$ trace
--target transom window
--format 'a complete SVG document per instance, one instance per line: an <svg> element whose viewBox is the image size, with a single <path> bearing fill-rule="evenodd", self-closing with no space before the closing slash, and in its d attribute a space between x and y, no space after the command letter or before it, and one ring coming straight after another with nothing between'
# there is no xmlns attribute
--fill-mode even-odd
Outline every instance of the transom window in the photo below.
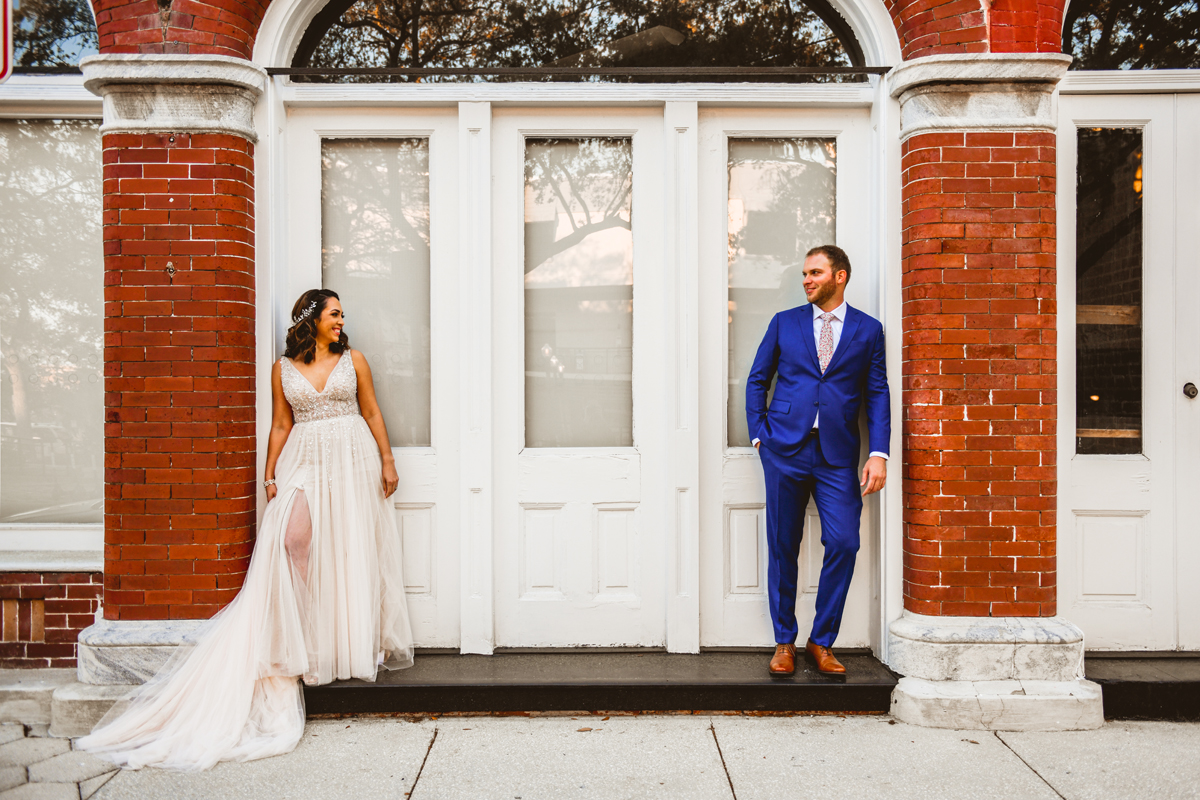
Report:
<svg viewBox="0 0 1200 800"><path fill-rule="evenodd" d="M95 20L86 0L13 0L13 62L17 71L73 70L83 57L98 53L98 35Z"/></svg>
<svg viewBox="0 0 1200 800"><path fill-rule="evenodd" d="M1194 0L1073 0L1067 8L1063 29L1063 51L1075 57L1071 70L1164 69L1200 68L1200 6Z"/></svg>
<svg viewBox="0 0 1200 800"><path fill-rule="evenodd" d="M491 0L335 0L314 18L295 55L292 67L330 69L383 68L454 68L480 70L477 75L451 77L458 80L486 79L488 68L552 67L602 71L606 68L645 67L676 68L673 74L648 78L669 81L698 79L679 74L680 69L726 67L778 67L843 68L863 66L863 55L846 22L823 0L802 3L785 0L699 0L687 3L662 3L651 0L611 0L595 3L572 0L542 0L534 4ZM438 80L438 76L323 76L305 76L313 80ZM803 79L830 80L861 76L807 75ZM584 79L613 78L589 74Z"/></svg>

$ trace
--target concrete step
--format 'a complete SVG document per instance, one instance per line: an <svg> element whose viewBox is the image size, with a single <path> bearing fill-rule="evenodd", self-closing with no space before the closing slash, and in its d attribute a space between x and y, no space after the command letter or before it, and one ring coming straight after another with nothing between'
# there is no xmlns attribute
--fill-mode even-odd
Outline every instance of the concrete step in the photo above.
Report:
<svg viewBox="0 0 1200 800"><path fill-rule="evenodd" d="M1200 721L1200 654L1166 652L1162 653L1088 653L1085 657L1085 676L1102 687L1105 719L1122 719Z"/></svg>
<svg viewBox="0 0 1200 800"><path fill-rule="evenodd" d="M870 654L840 651L838 655L849 671L845 680L823 676L801 659L793 678L779 680L768 676L767 667L771 652L707 652L697 655L576 650L567 652L503 653L492 655L418 654L414 668L380 673L374 683L350 679L304 690L308 714L587 711L743 711L887 713L897 677Z"/></svg>
<svg viewBox="0 0 1200 800"><path fill-rule="evenodd" d="M76 671L72 669L2 669L0 673L0 722L17 722L27 725L50 725L52 717L52 697L55 690L76 680Z"/></svg>

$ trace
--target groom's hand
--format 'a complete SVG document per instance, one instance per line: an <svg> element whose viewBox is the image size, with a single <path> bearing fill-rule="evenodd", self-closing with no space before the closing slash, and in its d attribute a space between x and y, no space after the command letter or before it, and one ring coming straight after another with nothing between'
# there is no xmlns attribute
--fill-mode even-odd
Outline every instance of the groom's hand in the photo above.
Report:
<svg viewBox="0 0 1200 800"><path fill-rule="evenodd" d="M878 456L869 457L864 467L861 484L864 496L874 493L883 488L886 482L886 475L887 471L886 460Z"/></svg>

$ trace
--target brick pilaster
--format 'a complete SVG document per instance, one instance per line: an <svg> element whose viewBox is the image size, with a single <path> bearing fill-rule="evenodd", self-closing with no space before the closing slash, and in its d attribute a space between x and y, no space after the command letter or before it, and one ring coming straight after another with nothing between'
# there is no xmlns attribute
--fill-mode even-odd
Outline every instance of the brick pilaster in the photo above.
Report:
<svg viewBox="0 0 1200 800"><path fill-rule="evenodd" d="M108 619L177 619L210 617L240 589L252 549L256 494L255 475L253 145L239 136L224 134L110 134L103 137L104 172L106 484L104 616Z"/></svg>
<svg viewBox="0 0 1200 800"><path fill-rule="evenodd" d="M1055 228L1055 135L1048 132L938 132L913 135L903 143L903 357L905 545L904 590L906 609L928 615L991 616L1052 616L1055 612L1056 387Z"/></svg>

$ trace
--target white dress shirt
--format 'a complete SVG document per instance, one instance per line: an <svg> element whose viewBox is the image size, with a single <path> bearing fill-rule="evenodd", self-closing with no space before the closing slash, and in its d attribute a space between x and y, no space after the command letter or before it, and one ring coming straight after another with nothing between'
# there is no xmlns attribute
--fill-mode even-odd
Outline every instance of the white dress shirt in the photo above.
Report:
<svg viewBox="0 0 1200 800"><path fill-rule="evenodd" d="M844 302L830 312L834 317L831 323L833 338L833 348L836 353L848 309L848 305ZM813 325L814 339L818 352L820 347L820 337L824 322L821 317L824 312L816 305L812 305L813 311ZM889 455L876 451L871 451L868 456L873 457L877 456L887 460ZM819 411L813 423L813 429L819 428ZM757 446L761 440L757 437L751 444Z"/></svg>

